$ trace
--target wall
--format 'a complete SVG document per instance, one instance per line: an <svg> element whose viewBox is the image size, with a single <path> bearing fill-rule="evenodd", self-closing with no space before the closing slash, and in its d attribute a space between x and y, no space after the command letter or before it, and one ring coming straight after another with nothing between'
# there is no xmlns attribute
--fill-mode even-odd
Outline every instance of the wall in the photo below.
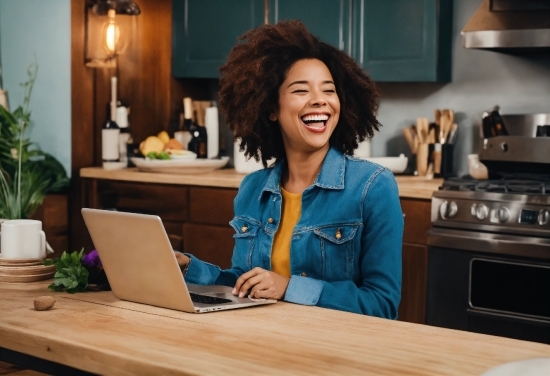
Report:
<svg viewBox="0 0 550 376"><path fill-rule="evenodd" d="M23 103L24 92L20 84L27 81L27 68L36 58L38 65L38 72L30 103L31 115L31 126L27 136L43 150L56 157L70 175L71 155L71 101L70 58L70 0L0 0L0 34L1 62L4 89L8 91L11 111Z"/></svg>
<svg viewBox="0 0 550 376"><path fill-rule="evenodd" d="M452 82L447 84L398 84L380 83L382 94L378 120L384 125L371 144L372 156L396 156L400 153L411 154L402 133L403 128L416 122L416 117L427 117L433 121L433 109L438 108L453 108L457 113L457 122L459 126L459 133L455 155L455 165L459 174L467 174L467 153L477 153L479 129L482 113L498 104L501 109L501 114L550 113L550 52L534 55L510 55L487 50L466 49L462 47L460 31L479 6L482 0L454 0Z"/></svg>

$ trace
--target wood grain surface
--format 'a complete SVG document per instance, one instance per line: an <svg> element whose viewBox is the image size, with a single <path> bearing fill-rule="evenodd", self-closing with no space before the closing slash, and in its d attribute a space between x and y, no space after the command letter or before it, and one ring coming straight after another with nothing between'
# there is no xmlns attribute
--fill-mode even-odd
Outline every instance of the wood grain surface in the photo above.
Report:
<svg viewBox="0 0 550 376"><path fill-rule="evenodd" d="M106 170L100 167L87 167L80 170L80 178L111 180L128 181L147 183L174 184L232 188L238 188L245 175L237 173L234 169L223 169L201 174L169 174L141 172L134 168L130 169L116 170ZM442 183L444 179L435 179L429 180L424 177L408 176L399 175L395 177L398 184L400 197L427 199L431 199L432 193L437 190Z"/></svg>
<svg viewBox="0 0 550 376"><path fill-rule="evenodd" d="M99 374L126 375L161 374L165 375L262 374L316 374L441 375L475 375L506 362L550 356L550 346L542 344L375 318L338 311L279 302L274 305L197 315L117 300L111 292L70 294L49 292L46 288L47 282L15 285L0 284L0 346L9 349ZM33 298L51 294L58 301L52 310L39 312L33 309Z"/></svg>

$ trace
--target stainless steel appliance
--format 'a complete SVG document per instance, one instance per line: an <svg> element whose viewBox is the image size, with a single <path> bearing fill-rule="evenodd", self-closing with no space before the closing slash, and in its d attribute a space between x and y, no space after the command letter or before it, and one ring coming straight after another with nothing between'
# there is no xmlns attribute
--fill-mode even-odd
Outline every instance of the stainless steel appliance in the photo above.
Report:
<svg viewBox="0 0 550 376"><path fill-rule="evenodd" d="M550 344L550 158L540 159L536 149L541 141L547 148L540 153L550 152L550 137L527 137L507 134L483 139L480 155L492 176L492 180L476 180L469 177L447 179L432 198L432 228L428 234L429 256L428 261L427 324L438 326L541 342ZM515 157L503 156L499 153L485 152L484 146L493 144L497 141L507 143L511 140L521 143L526 152Z"/></svg>

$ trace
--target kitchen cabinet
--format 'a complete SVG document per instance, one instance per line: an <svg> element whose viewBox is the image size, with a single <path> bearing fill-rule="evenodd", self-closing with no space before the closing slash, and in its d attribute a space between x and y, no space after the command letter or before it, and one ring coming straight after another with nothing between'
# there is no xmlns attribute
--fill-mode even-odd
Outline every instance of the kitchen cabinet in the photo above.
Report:
<svg viewBox="0 0 550 376"><path fill-rule="evenodd" d="M269 22L274 24L282 20L293 20L298 19L303 22L310 32L325 42L334 46L351 54L351 0L273 0L269 2Z"/></svg>
<svg viewBox="0 0 550 376"><path fill-rule="evenodd" d="M390 82L448 82L451 78L452 16L452 0L389 0L385 1L371 0L354 1L353 10L354 36L353 56L363 69L367 71L375 81Z"/></svg>
<svg viewBox="0 0 550 376"><path fill-rule="evenodd" d="M268 6L268 22L275 23L281 20L300 19L312 33L324 41L350 54L371 76L375 81L402 82L450 82L451 65L452 0L391 0L383 2L374 0L271 0ZM196 77L219 78L218 67L224 63L229 52L239 37L247 30L262 24L264 20L264 2L260 0L237 0L229 2L220 0L173 0L173 45L172 68L174 77Z"/></svg>
<svg viewBox="0 0 550 376"><path fill-rule="evenodd" d="M173 0L172 11L172 73L174 77L199 78L219 78L218 68L225 62L230 49L237 43L237 37L241 35L248 30L264 23L264 0Z"/></svg>
<svg viewBox="0 0 550 376"><path fill-rule="evenodd" d="M402 269L403 277L401 303L399 309L398 316L399 320L404 321L425 324L426 314L427 268L428 262L427 233L431 226L431 201L424 199L401 198L401 204L404 215L404 228L402 256Z"/></svg>

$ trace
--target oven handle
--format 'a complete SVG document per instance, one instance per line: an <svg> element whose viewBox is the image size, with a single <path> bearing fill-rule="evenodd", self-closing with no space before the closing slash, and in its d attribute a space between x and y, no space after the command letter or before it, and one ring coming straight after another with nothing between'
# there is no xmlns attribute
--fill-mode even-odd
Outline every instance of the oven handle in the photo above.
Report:
<svg viewBox="0 0 550 376"><path fill-rule="evenodd" d="M509 318L530 323L534 323L541 324L545 326L550 326L550 320L533 318L511 314L502 313L498 313L494 311L488 311L468 308L467 311L469 315L475 315L483 317L488 317Z"/></svg>
<svg viewBox="0 0 550 376"><path fill-rule="evenodd" d="M550 260L550 239L544 238L489 233L441 228L431 228L428 232L428 237L427 242L429 246L450 249L503 254L525 257L529 257Z"/></svg>

